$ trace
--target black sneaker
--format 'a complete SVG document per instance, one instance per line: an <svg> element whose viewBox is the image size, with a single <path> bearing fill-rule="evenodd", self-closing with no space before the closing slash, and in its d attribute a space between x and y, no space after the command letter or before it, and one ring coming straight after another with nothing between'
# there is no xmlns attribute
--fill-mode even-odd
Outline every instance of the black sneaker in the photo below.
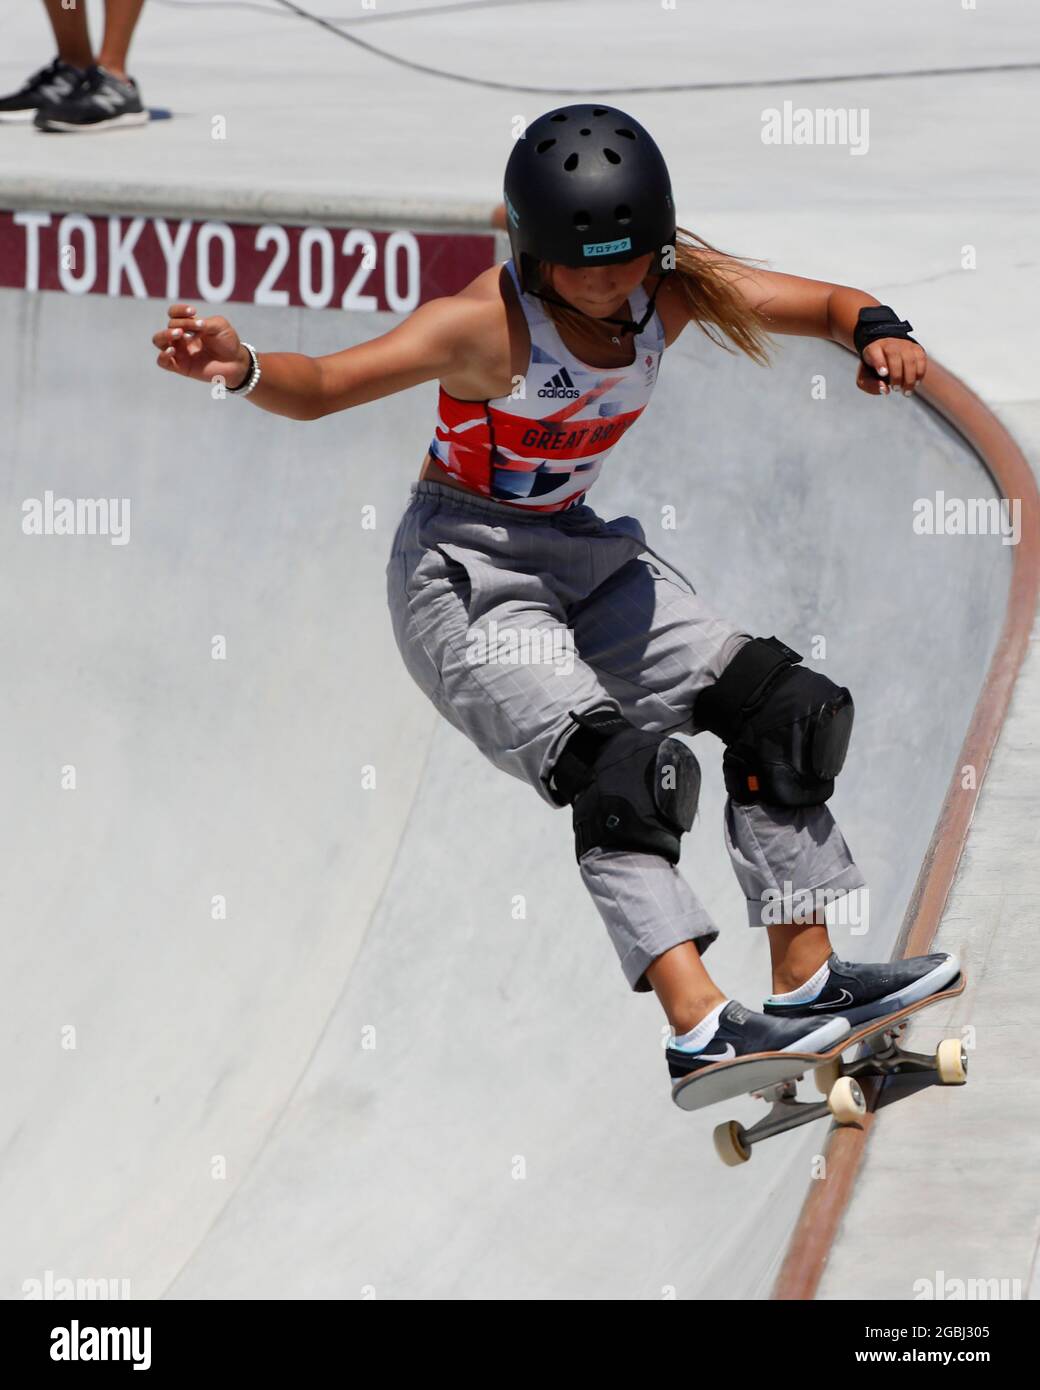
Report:
<svg viewBox="0 0 1040 1390"><path fill-rule="evenodd" d="M139 91L133 79L120 80L99 65L91 65L80 84L62 103L40 109L33 120L37 128L49 132L94 132L148 124L149 115L141 100Z"/></svg>
<svg viewBox="0 0 1040 1390"><path fill-rule="evenodd" d="M673 1045L665 1049L672 1083L715 1063L755 1053L796 1051L816 1053L829 1049L851 1030L844 1017L801 1019L777 1019L749 1010L735 1001L729 1001L721 1012L716 1033L700 1052L691 1052Z"/></svg>
<svg viewBox="0 0 1040 1390"><path fill-rule="evenodd" d="M961 972L957 957L949 953L937 953L879 964L843 962L832 953L828 961L829 975L820 993L811 999L793 1004L778 1003L771 997L764 1002L764 1011L772 1017L807 1020L837 1013L854 1027L898 1010L940 991L950 985Z"/></svg>
<svg viewBox="0 0 1040 1390"><path fill-rule="evenodd" d="M30 121L43 109L57 105L68 98L83 82L86 74L56 57L51 64L35 73L17 92L0 98L0 121Z"/></svg>

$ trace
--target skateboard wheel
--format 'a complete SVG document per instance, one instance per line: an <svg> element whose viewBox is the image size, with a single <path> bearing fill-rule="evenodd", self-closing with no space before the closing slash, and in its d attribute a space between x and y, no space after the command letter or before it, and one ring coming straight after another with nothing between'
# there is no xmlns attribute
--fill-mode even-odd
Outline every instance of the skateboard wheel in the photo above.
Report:
<svg viewBox="0 0 1040 1390"><path fill-rule="evenodd" d="M819 1067L815 1070L814 1077L816 1088L823 1096L828 1096L841 1075L841 1059L838 1058Z"/></svg>
<svg viewBox="0 0 1040 1390"><path fill-rule="evenodd" d="M713 1139L716 1151L722 1162L728 1166L737 1166L751 1160L751 1147L745 1143L745 1131L737 1121L730 1121L719 1125L713 1130Z"/></svg>
<svg viewBox="0 0 1040 1390"><path fill-rule="evenodd" d="M827 1101L828 1107L836 1122L840 1125L856 1123L866 1112L866 1105L862 1090L854 1078L842 1075L833 1085L828 1095Z"/></svg>
<svg viewBox="0 0 1040 1390"><path fill-rule="evenodd" d="M959 1039L947 1038L940 1043L936 1051L935 1062L939 1081L945 1085L955 1085L964 1084L967 1079L967 1057Z"/></svg>

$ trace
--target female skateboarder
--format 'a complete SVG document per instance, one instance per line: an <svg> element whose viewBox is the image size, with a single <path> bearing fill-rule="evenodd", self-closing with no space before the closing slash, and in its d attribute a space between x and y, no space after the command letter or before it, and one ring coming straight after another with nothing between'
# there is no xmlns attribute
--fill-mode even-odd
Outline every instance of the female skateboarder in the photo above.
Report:
<svg viewBox="0 0 1040 1390"><path fill-rule="evenodd" d="M637 420L650 399L662 353L692 321L719 345L765 362L769 332L831 338L860 352L857 385L870 394L912 390L925 372L925 354L895 313L861 290L755 269L677 227L668 171L655 142L635 120L610 106L576 105L546 113L515 144L505 175L505 211L513 256L453 296L423 304L391 333L319 359L280 351L258 354L223 317L198 318L192 306L172 305L167 326L153 337L162 369L205 381L224 376L229 389L268 411L298 419L315 419L436 379L440 386L436 428L393 544L387 575L394 632L408 670L439 711L497 767L526 781L552 806L571 806L579 870L611 936L630 987L656 992L676 1036L666 1055L673 1080L720 1059L769 1050L822 1051L858 1024L938 991L959 973L958 961L945 953L880 964L842 962L831 952L823 910L793 912L790 900L821 904L864 884L826 803L843 762L854 713L850 696L775 638L753 637L715 613L650 551L637 522L602 520L584 501L612 448ZM768 923L767 905L790 884L781 921L769 923L773 992L760 1013L744 1008L714 984L700 957L718 932L677 868L682 834L691 827L701 780L695 757L673 734L711 731L724 743L726 845L756 926ZM494 659L504 640L521 660Z"/></svg>

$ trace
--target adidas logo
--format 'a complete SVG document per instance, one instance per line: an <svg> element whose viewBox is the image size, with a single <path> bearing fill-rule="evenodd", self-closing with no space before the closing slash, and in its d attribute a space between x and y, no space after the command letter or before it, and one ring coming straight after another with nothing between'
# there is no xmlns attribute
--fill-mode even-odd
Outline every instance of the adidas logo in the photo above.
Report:
<svg viewBox="0 0 1040 1390"><path fill-rule="evenodd" d="M562 368L559 372L553 375L548 383L537 392L538 398L569 399L576 399L580 394L566 368Z"/></svg>

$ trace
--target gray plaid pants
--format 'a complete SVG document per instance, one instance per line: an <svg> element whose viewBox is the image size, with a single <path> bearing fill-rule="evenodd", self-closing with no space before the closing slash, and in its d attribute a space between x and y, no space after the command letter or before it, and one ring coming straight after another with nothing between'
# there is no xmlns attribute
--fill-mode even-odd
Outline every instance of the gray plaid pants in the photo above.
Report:
<svg viewBox="0 0 1040 1390"><path fill-rule="evenodd" d="M641 526L630 516L606 522L585 505L543 515L472 496L434 482L419 482L398 527L386 575L395 637L409 672L437 709L497 767L531 784L550 805L557 806L548 785L556 759L574 725L570 713L613 705L634 725L652 732L693 734L692 709L696 694L719 675L748 636L709 611L693 589L649 550ZM581 859L580 874L606 925L630 987L646 991L645 969L662 953L690 939L703 951L719 934L708 913L677 868L657 856L637 852L592 850ZM759 926L766 893L853 890L864 882L827 807L743 806L728 799L725 814L726 845L753 924Z"/></svg>

